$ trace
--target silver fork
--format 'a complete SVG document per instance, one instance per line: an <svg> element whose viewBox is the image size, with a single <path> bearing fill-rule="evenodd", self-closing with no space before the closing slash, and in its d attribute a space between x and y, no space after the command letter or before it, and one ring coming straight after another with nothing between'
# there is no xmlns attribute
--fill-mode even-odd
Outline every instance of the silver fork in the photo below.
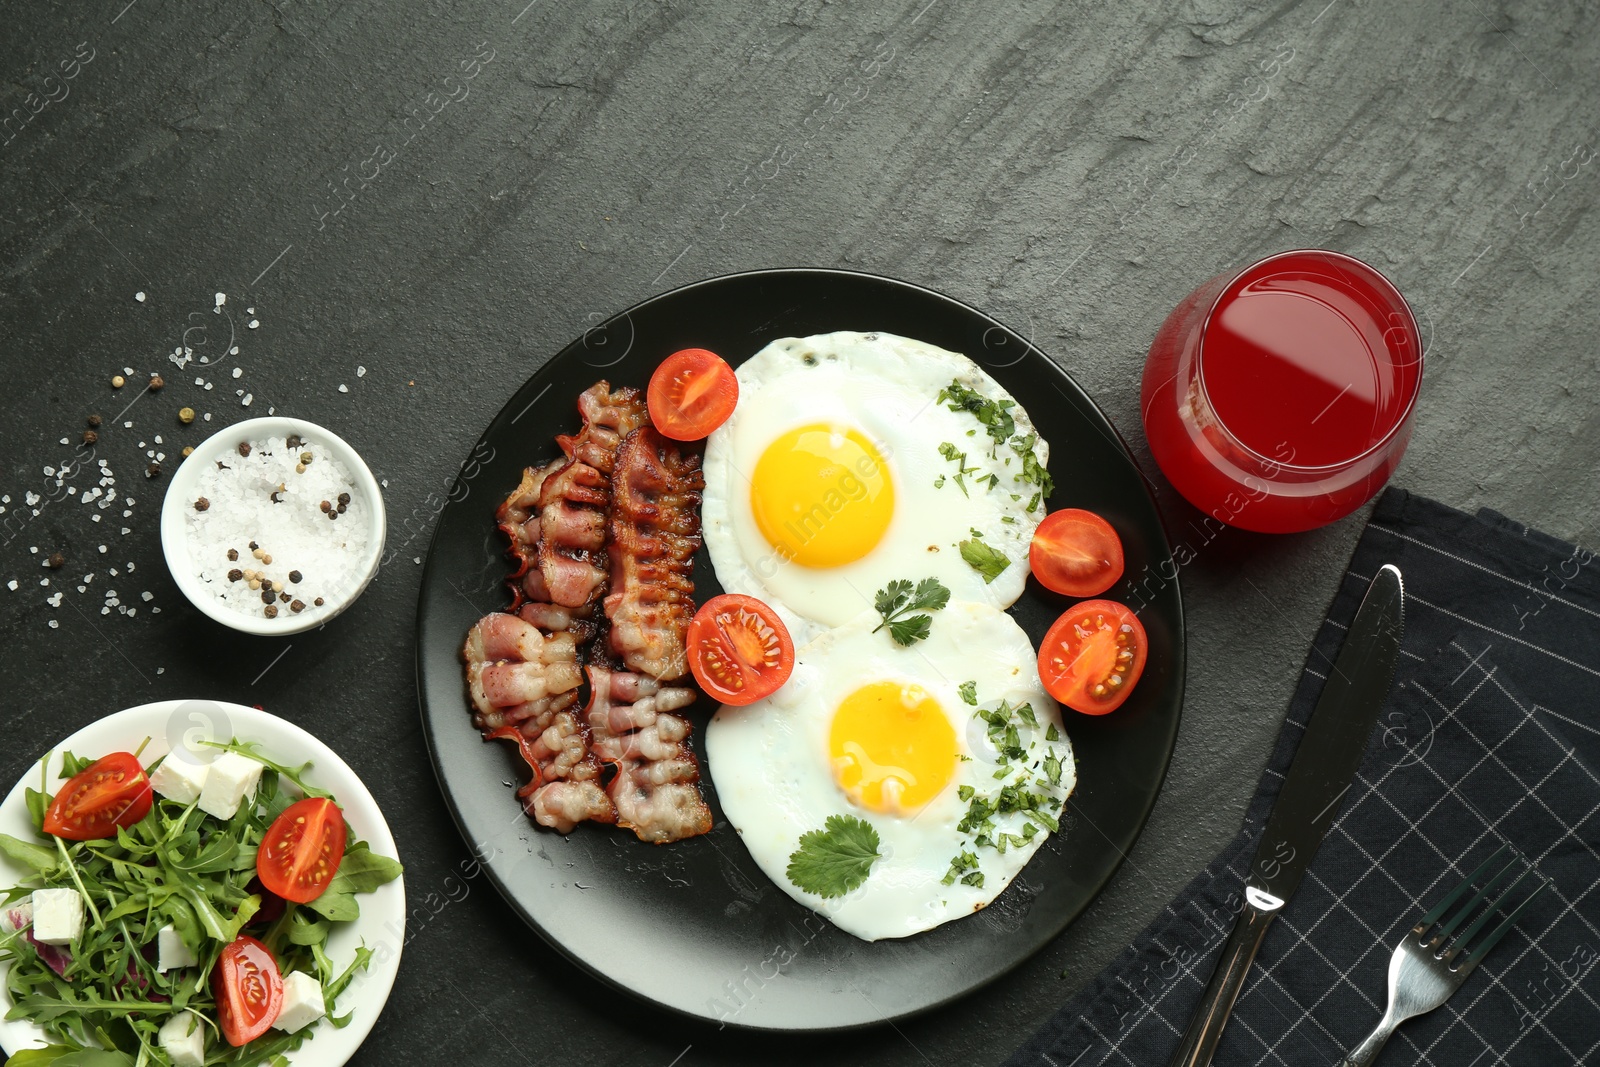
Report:
<svg viewBox="0 0 1600 1067"><path fill-rule="evenodd" d="M1338 1067L1369 1067L1402 1022L1440 1007L1466 980L1476 966L1521 917L1536 896L1549 884L1540 874L1538 885L1490 932L1463 954L1463 950L1504 906L1523 881L1536 872L1514 851L1509 861L1447 920L1440 920L1511 847L1503 845L1415 924L1394 951L1388 969L1388 1005L1378 1025L1358 1046L1339 1061ZM1452 935L1496 887L1518 868L1524 868L1453 942Z"/></svg>

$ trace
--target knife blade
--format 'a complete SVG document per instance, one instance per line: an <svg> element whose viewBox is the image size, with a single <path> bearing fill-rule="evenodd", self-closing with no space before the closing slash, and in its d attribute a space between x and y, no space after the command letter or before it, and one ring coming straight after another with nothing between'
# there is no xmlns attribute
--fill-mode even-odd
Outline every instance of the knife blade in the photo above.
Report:
<svg viewBox="0 0 1600 1067"><path fill-rule="evenodd" d="M1244 905L1183 1039L1168 1067L1205 1067L1209 1064L1245 977L1268 928L1299 885L1352 782L1395 671L1404 621L1403 581L1399 569L1390 564L1378 569L1361 603L1304 732L1265 827L1246 880Z"/></svg>

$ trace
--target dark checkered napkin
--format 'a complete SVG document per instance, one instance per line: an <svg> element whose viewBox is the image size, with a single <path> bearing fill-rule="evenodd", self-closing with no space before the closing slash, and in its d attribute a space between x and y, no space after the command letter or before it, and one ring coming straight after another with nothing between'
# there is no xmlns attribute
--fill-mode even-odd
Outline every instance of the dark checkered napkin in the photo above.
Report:
<svg viewBox="0 0 1600 1067"><path fill-rule="evenodd" d="M1379 1063L1468 1066L1584 1063L1600 1050L1600 776L1600 587L1586 553L1488 513L1474 517L1392 490L1375 511L1307 663L1281 736L1240 834L1112 965L1009 1060L1011 1066L1163 1065L1176 1047L1239 907L1245 869L1333 656L1374 571L1394 561L1406 575L1407 623L1400 673L1342 809L1299 890L1265 940L1218 1050L1217 1064L1332 1064L1376 1023L1384 1007L1389 954L1421 913L1506 841L1523 851L1552 885L1445 1006L1400 1028Z"/></svg>

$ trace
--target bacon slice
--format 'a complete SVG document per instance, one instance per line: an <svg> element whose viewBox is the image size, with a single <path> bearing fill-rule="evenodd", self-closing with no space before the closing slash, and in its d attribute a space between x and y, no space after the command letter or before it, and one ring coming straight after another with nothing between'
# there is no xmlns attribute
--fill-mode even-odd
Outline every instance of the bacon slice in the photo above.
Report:
<svg viewBox="0 0 1600 1067"><path fill-rule="evenodd" d="M712 816L698 788L699 765L689 744L690 722L673 712L693 702L697 694L691 687L664 687L657 679L590 665L587 669L592 693L583 715L591 733L594 754L617 770L606 790L615 807L616 823L633 830L641 841L663 844L706 833L712 828Z"/></svg>
<svg viewBox="0 0 1600 1067"><path fill-rule="evenodd" d="M698 509L703 482L697 455L685 455L650 428L640 392L598 383L578 398L584 425L577 435L557 437L563 457L525 470L522 481L495 513L517 565L509 577L513 613L492 613L472 627L463 650L476 726L489 737L514 741L532 776L518 793L529 816L564 834L583 821L622 823L644 841L663 843L710 831L712 819L698 788L699 768L688 742L690 723L673 712L695 699L694 689L661 685L686 673L684 638L692 612L691 558L701 542ZM582 660L590 660L590 702L578 708ZM633 670L612 671L613 655Z"/></svg>
<svg viewBox="0 0 1600 1067"><path fill-rule="evenodd" d="M693 601L692 557L702 542L699 509L704 481L698 454L685 452L647 425L629 434L619 450L613 477L613 506L610 521L611 592L605 597L605 612L611 623L609 646L628 669L661 680L677 680L688 672L684 638L695 609Z"/></svg>
<svg viewBox="0 0 1600 1067"><path fill-rule="evenodd" d="M527 812L539 822L567 833L581 819L615 822L615 806L601 787L602 766L591 748L589 735L576 708L582 675L572 634L562 633L547 635L517 615L491 612L470 629L463 651L476 726L489 738L513 739L533 775L521 792Z"/></svg>
<svg viewBox="0 0 1600 1067"><path fill-rule="evenodd" d="M612 392L603 380L579 396L578 406L585 423L577 435L556 438L569 461L542 479L537 502L540 527L538 562L550 603L578 609L603 596L608 577L607 518L612 499L611 476L622 440L648 420L645 400L637 389L626 388Z"/></svg>

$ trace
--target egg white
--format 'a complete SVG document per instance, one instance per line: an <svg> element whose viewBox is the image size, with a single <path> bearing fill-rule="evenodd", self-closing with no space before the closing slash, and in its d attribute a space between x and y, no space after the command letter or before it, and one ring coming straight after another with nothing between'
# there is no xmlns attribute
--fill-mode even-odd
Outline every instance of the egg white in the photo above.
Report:
<svg viewBox="0 0 1600 1067"><path fill-rule="evenodd" d="M994 379L966 356L918 341L883 333L840 332L774 341L737 368L741 394L734 414L709 437L704 457L703 538L723 590L754 596L776 607L798 645L847 620L872 602L873 593L894 579L936 577L959 598L1007 608L1022 594L1028 572L1028 545L1046 506L1034 502L1038 486L1019 480L1022 460L1008 444L996 447L974 415L936 401L953 379L991 400L1014 400ZM885 460L895 493L895 513L880 542L864 557L838 567L812 568L784 560L757 526L751 503L751 476L768 445L793 428L819 423L852 427L874 443ZM976 531L1011 562L990 582L961 557L958 546ZM957 466L938 451L944 442L967 454L965 466L979 469L956 481ZM1030 419L1020 404L1010 409L1019 436L1035 433ZM1042 465L1048 460L1048 444L1040 437L1032 450ZM1000 479L993 488L976 480L992 472Z"/></svg>
<svg viewBox="0 0 1600 1067"><path fill-rule="evenodd" d="M828 917L838 927L864 940L903 937L973 913L997 897L1050 835L1042 826L1028 842L1005 849L973 844L976 834L956 829L970 808L958 790L970 785L981 798L1017 781L1050 798L1055 815L1075 784L1075 765L1057 708L1038 680L1035 652L1025 632L1009 615L987 604L955 601L933 614L929 637L909 647L896 646L886 630L872 632L882 619L871 609L800 648L793 677L773 695L744 707L721 707L706 731L708 765L723 811L762 870L791 897ZM837 784L830 763L829 736L834 710L855 689L881 679L920 685L950 717L960 757L948 785L915 815L893 816L855 805ZM821 829L832 815L851 815L869 822L880 836L879 854L863 884L842 897L825 899L793 885L785 871L803 833ZM1038 725L1018 724L1027 759L1009 762L1009 776L993 777L1001 762L978 710L994 710L1001 700L1030 705ZM942 884L956 855L963 850L977 854L984 885ZM1017 812L994 816L995 832L1021 835L1028 816ZM1044 758L1049 753L1061 762L1060 783L1045 784ZM975 682L976 708L964 702L960 688L963 682ZM1046 740L1052 726L1060 739Z"/></svg>

